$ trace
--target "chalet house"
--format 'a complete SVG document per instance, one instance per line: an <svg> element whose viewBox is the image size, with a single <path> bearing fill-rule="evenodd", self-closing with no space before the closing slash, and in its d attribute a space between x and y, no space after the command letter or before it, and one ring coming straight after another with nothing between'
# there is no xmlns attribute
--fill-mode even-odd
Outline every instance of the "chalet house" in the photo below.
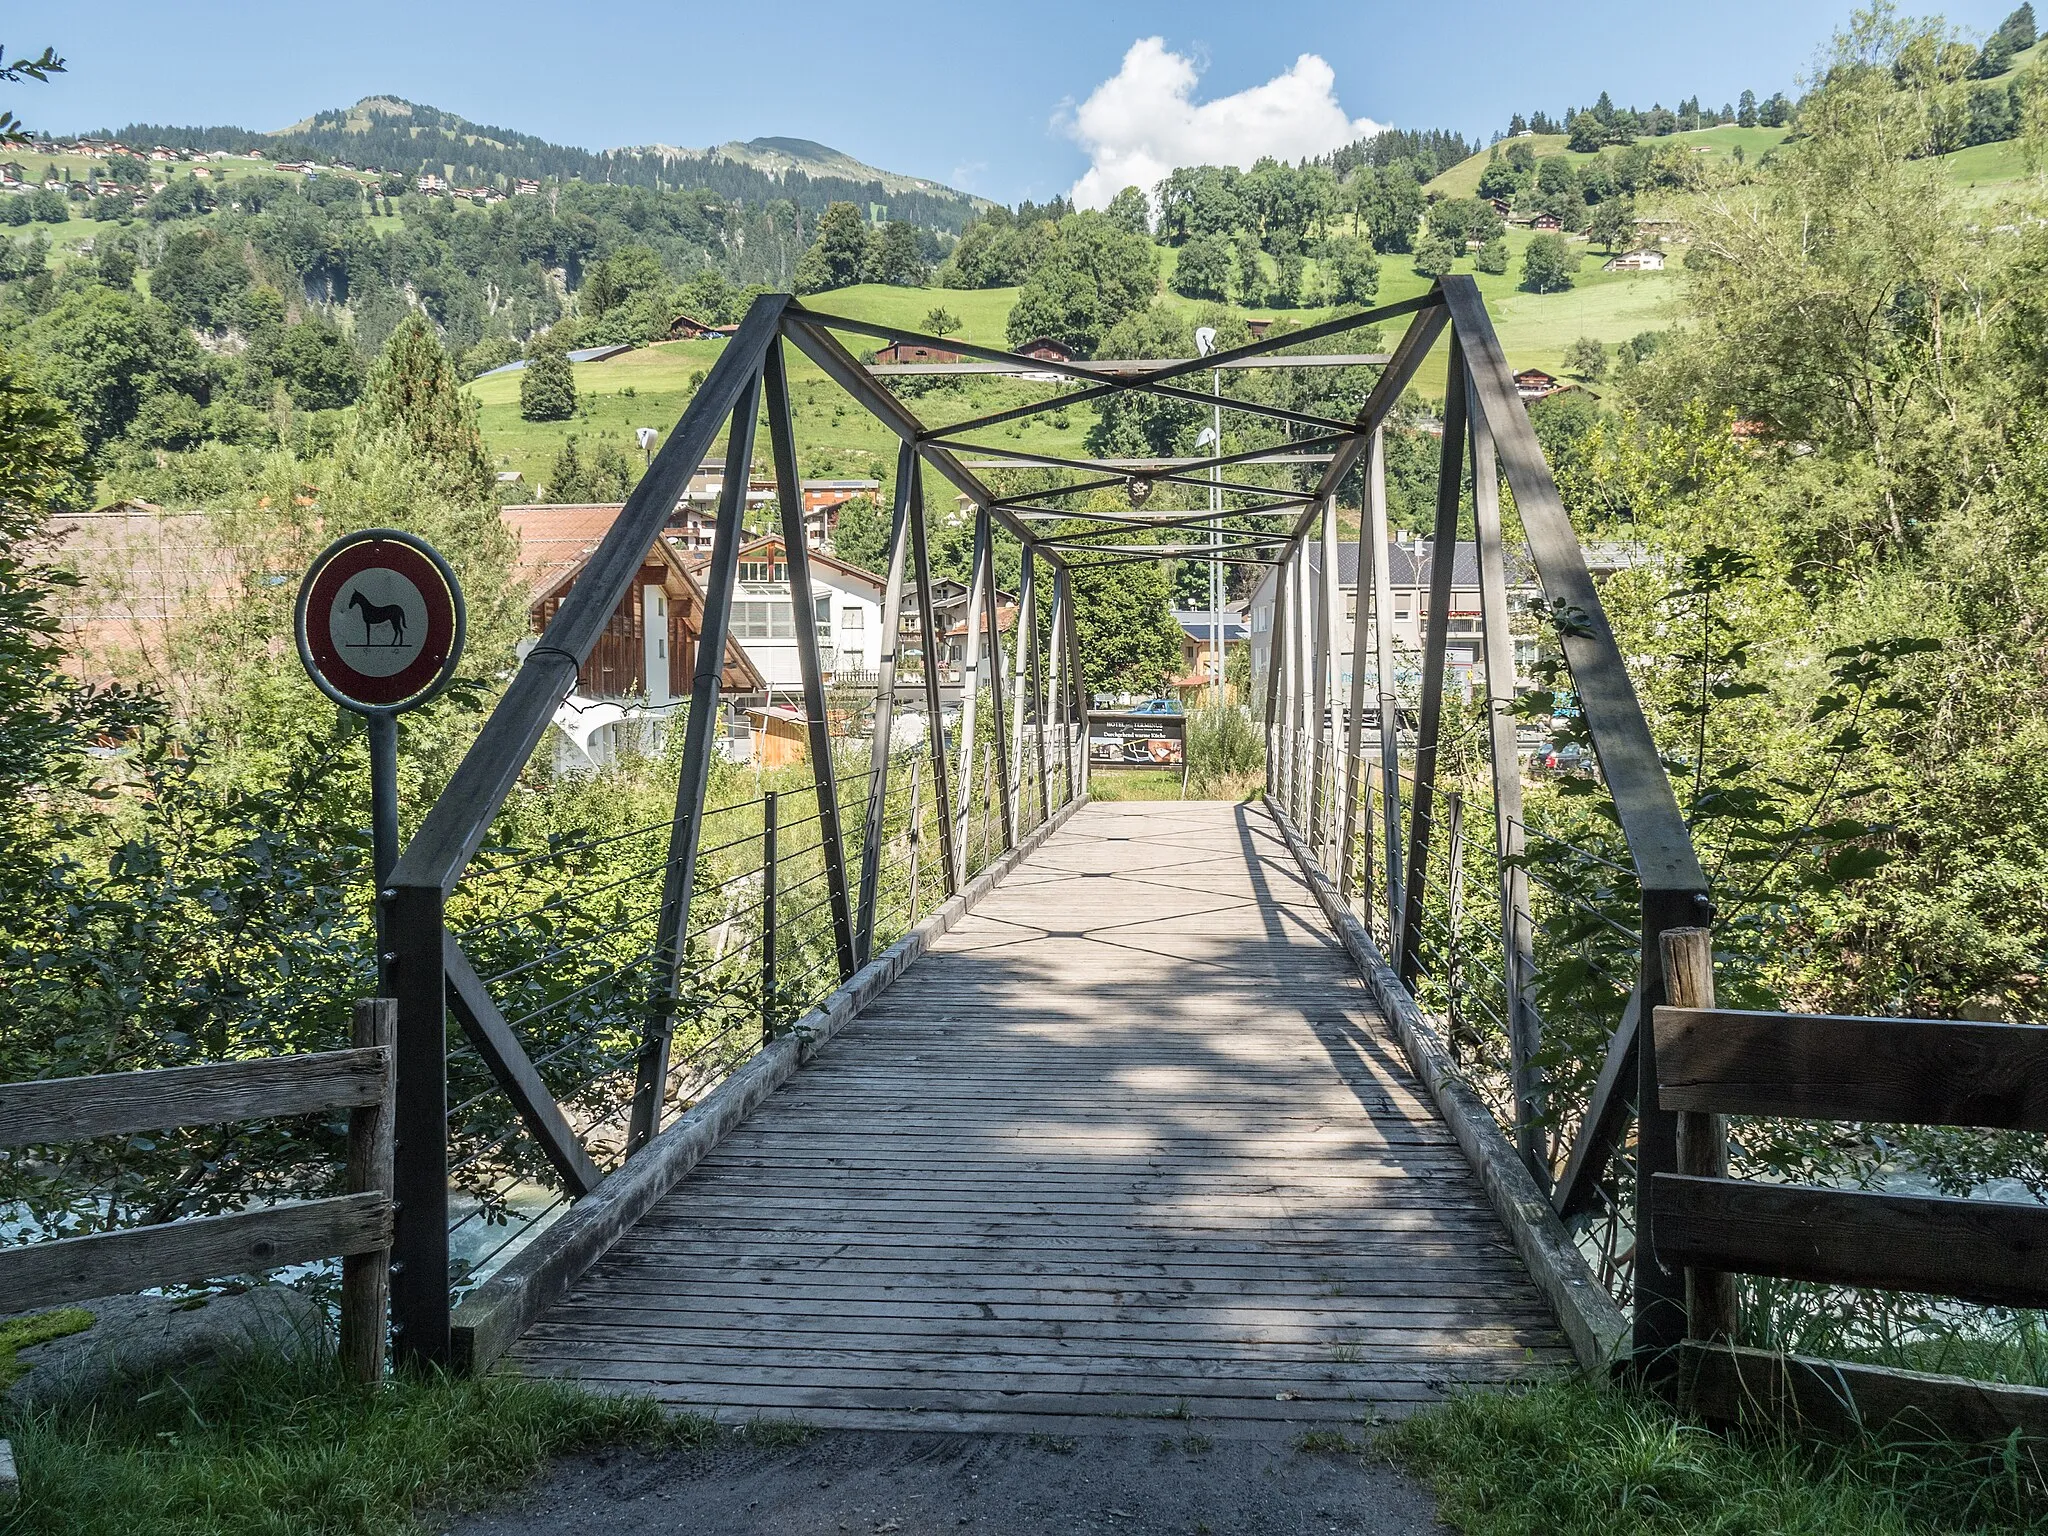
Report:
<svg viewBox="0 0 2048 1536"><path fill-rule="evenodd" d="M1269 318L1256 318L1246 320L1247 329L1253 341L1259 341L1265 338L1274 321Z"/></svg>
<svg viewBox="0 0 2048 1536"><path fill-rule="evenodd" d="M690 315L679 313L672 318L665 334L668 340L688 340L703 339L713 334L713 327Z"/></svg>
<svg viewBox="0 0 2048 1536"><path fill-rule="evenodd" d="M1616 255L1603 264L1603 270L1616 272L1625 271L1662 271L1667 259L1662 251L1652 248L1645 248Z"/></svg>
<svg viewBox="0 0 2048 1536"><path fill-rule="evenodd" d="M668 538L688 557L708 553L713 546L718 503L723 490L724 466L721 458L703 460L668 519ZM841 506L854 497L879 493L879 481L851 479L801 481L807 546L815 550L828 548ZM746 495L748 509L762 508L775 500L775 482L770 478L751 478Z"/></svg>
<svg viewBox="0 0 2048 1536"><path fill-rule="evenodd" d="M627 750L658 751L676 706L689 698L696 663L703 602L703 591L681 556L658 539L579 672L575 687L556 713L558 770L573 771L602 767ZM616 505L506 506L502 517L519 542L515 572L525 589L532 632L537 637L554 617L622 508ZM728 640L720 688L737 697L760 694L766 684L740 645Z"/></svg>
<svg viewBox="0 0 2048 1536"><path fill-rule="evenodd" d="M448 183L442 176L432 173L423 173L416 178L415 185L418 192L429 195L447 193Z"/></svg>
<svg viewBox="0 0 2048 1536"><path fill-rule="evenodd" d="M527 179L516 179L513 184L513 196L537 196L540 191L540 184L537 180Z"/></svg>
<svg viewBox="0 0 2048 1536"><path fill-rule="evenodd" d="M1519 371L1513 376L1518 395L1525 402L1540 399L1558 391L1560 387L1556 378L1541 370L1532 368Z"/></svg>
<svg viewBox="0 0 2048 1536"><path fill-rule="evenodd" d="M942 703L949 706L957 704L963 691L968 650L967 614L968 592L966 584L951 578L933 582L933 612L939 638L936 655ZM1020 612L1017 594L997 588L995 595L996 633L1001 635L1014 629ZM906 651L914 650L922 663L923 642L918 634L915 611L906 613ZM905 609L914 609L914 602L908 602Z"/></svg>
<svg viewBox="0 0 2048 1536"><path fill-rule="evenodd" d="M1070 363L1075 361L1075 350L1065 343L1054 338L1039 336L1031 339L1014 349L1017 354L1043 361Z"/></svg>
<svg viewBox="0 0 2048 1536"><path fill-rule="evenodd" d="M780 535L763 535L740 546L730 634L763 680L771 704L777 693L800 698L802 675L785 544ZM872 680L880 658L883 578L815 550L809 557L814 612L810 614L828 681L858 684ZM690 565L701 584L709 555L697 556Z"/></svg>
<svg viewBox="0 0 2048 1536"><path fill-rule="evenodd" d="M877 366L894 366L906 364L947 364L960 362L963 354L920 343L897 341L877 350L874 361Z"/></svg>
<svg viewBox="0 0 2048 1536"><path fill-rule="evenodd" d="M1532 231L1541 232L1556 232L1562 230L1561 222L1554 216L1544 213L1538 213L1529 222L1529 227Z"/></svg>
<svg viewBox="0 0 2048 1536"><path fill-rule="evenodd" d="M1397 658L1396 689L1404 700L1420 697L1420 666L1435 551L1434 540L1391 541L1385 550L1390 580L1391 613L1388 620ZM1446 658L1447 668L1454 677L1466 681L1482 668L1480 593L1476 544L1461 541L1454 547ZM1341 698L1349 692L1354 621L1358 611L1357 544L1351 539L1339 544L1338 582L1342 611L1333 625L1332 652ZM1254 688L1262 689L1269 674L1276 572L1270 568L1250 599L1248 640ZM1526 611L1541 596L1532 566L1518 549L1507 550L1507 589L1511 613ZM1536 659L1536 635L1532 626L1515 634L1517 675L1527 676ZM1321 546L1312 542L1309 551L1312 578L1320 580Z"/></svg>

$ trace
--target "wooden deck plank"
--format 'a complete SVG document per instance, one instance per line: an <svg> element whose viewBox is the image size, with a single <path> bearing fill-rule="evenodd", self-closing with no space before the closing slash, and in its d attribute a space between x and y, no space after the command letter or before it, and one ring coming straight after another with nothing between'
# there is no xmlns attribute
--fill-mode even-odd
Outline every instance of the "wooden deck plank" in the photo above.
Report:
<svg viewBox="0 0 2048 1536"><path fill-rule="evenodd" d="M1448 1132L1434 1117L1271 822L1260 809L1213 803L1123 803L1083 809L660 1204L516 1348L522 1367L725 1415L880 1428L1112 1427L1115 1419L1191 1417L1236 1434L1409 1411L1461 1382L1502 1382L1569 1356Z"/></svg>

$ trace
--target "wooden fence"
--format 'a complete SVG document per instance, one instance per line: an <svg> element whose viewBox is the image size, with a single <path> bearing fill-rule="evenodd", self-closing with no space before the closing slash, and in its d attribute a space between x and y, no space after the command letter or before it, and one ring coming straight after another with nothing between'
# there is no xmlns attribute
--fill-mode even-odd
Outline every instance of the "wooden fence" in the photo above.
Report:
<svg viewBox="0 0 2048 1536"><path fill-rule="evenodd" d="M1675 1004L1652 1013L1659 1107L1680 1116L1679 1172L1657 1172L1651 1180L1657 1261L1687 1271L1688 1338L1681 1348L1681 1396L1709 1418L1734 1419L1760 1409L1826 1429L1903 1427L1977 1442L2048 1435L2048 1391L1736 1348L1732 1273L1941 1296L1998 1306L2048 1308L2048 1208L2038 1204L1755 1182L1726 1176L1726 1115L2048 1131L2048 1026L1734 1011L1713 1007L1708 935L1700 929L1665 934L1665 972Z"/></svg>
<svg viewBox="0 0 2048 1536"><path fill-rule="evenodd" d="M352 1378L374 1381L383 1373L393 1217L392 1191L395 1003L374 998L356 1004L352 1049L313 1054L0 1085L0 1147L36 1146L156 1130L277 1118L344 1109L350 1111L345 1195L280 1203L232 1213L0 1249L0 1310L15 1311L341 1256L343 1265L340 1353Z"/></svg>

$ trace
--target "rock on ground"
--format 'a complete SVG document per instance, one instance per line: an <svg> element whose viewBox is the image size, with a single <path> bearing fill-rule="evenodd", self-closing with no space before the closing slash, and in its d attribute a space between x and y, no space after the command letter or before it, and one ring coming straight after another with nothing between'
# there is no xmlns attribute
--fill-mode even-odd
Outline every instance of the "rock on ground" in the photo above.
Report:
<svg viewBox="0 0 2048 1536"><path fill-rule="evenodd" d="M328 1326L324 1309L310 1297L283 1285L261 1285L244 1290L184 1298L141 1295L110 1296L69 1303L94 1315L95 1323L87 1330L20 1350L18 1360L29 1369L3 1396L9 1406L31 1408L107 1390L113 1383L254 1348L291 1352L321 1345Z"/></svg>
<svg viewBox="0 0 2048 1536"><path fill-rule="evenodd" d="M1085 1532L1132 1536L1290 1536L1338 1532L1348 1536L1414 1536L1442 1532L1426 1490L1411 1478L1364 1456L1309 1453L1269 1441L1211 1441L1200 1433L1141 1433L1076 1437L845 1431L818 1433L795 1445L771 1446L729 1436L704 1449L663 1454L621 1453L569 1459L504 1507L432 1526L453 1536L535 1536L590 1532L608 1536L678 1536L696 1532L733 1536L941 1536L1081 1536Z"/></svg>

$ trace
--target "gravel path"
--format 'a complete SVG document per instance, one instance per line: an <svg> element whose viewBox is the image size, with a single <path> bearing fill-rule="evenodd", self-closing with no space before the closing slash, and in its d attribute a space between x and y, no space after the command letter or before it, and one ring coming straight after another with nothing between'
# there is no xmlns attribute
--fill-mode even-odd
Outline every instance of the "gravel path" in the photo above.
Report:
<svg viewBox="0 0 2048 1536"><path fill-rule="evenodd" d="M586 1532L622 1536L701 1532L729 1536L885 1536L1074 1536L1113 1532L1123 1536L1323 1536L1418 1536L1441 1532L1427 1492L1410 1477L1358 1455L1308 1454L1269 1440L1223 1440L1186 1432L1078 1437L849 1431L817 1433L795 1445L769 1446L730 1436L705 1449L660 1455L623 1453L564 1461L508 1508L469 1516L440 1526L452 1536L547 1536Z"/></svg>

